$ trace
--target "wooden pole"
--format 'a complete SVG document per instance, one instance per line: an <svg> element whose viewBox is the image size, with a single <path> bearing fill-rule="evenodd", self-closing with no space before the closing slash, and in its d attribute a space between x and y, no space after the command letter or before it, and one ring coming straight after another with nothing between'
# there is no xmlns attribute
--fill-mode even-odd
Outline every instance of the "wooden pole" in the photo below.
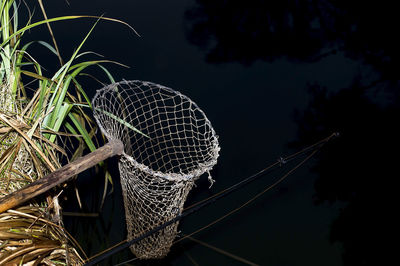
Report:
<svg viewBox="0 0 400 266"><path fill-rule="evenodd" d="M123 151L123 143L118 140L113 140L102 147L60 168L44 177L33 182L25 187L6 196L0 199L0 213L19 205L41 194L58 185L67 181L72 177L108 158L117 155L121 155Z"/></svg>

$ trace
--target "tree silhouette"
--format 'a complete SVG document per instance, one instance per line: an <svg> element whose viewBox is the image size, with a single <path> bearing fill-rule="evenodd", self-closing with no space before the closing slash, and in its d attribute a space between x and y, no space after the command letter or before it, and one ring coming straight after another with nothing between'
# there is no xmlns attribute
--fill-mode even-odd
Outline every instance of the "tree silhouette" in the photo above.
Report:
<svg viewBox="0 0 400 266"><path fill-rule="evenodd" d="M187 29L187 37L194 44L208 50L207 61L214 63L237 61L241 63L248 64L258 59L271 61L278 57L285 56L291 59L301 59L305 60L319 51L330 39L330 24L320 22L317 16L318 3L307 4L311 1L304 0L296 1L270 1L250 0L245 3L238 1L229 1L197 0L198 6L186 11L186 19L191 22Z"/></svg>
<svg viewBox="0 0 400 266"><path fill-rule="evenodd" d="M278 1L256 0L241 1L229 0L196 0L197 5L186 12L185 16L188 23L186 30L187 37L190 42L206 50L206 60L211 63L239 62L247 65L257 60L272 61L283 57L297 62L315 61L325 56L341 51L351 58L358 59L372 65L388 78L397 80L396 70L399 65L400 54L396 20L398 12L394 1L382 0L378 4L374 2L334 0L294 0Z"/></svg>
<svg viewBox="0 0 400 266"><path fill-rule="evenodd" d="M317 204L327 201L331 203L339 201L346 203L339 216L332 225L330 237L332 242L338 241L342 243L344 248L343 259L345 265L383 265L383 261L396 254L391 252L392 248L388 240L393 238L393 232L398 227L393 224L393 211L397 209L394 199L396 192L396 183L398 157L396 152L400 146L399 135L400 131L396 125L400 112L397 103L382 107L367 97L367 89L356 84L349 88L329 95L326 90L317 85L313 85L310 89L313 99L305 112L296 116L299 127L299 140L293 146L307 143L336 130L341 133L341 137L331 143L320 153L318 161L313 170L319 175L315 184L315 200Z"/></svg>
<svg viewBox="0 0 400 266"><path fill-rule="evenodd" d="M397 37L397 9L394 2L386 0L376 2L333 0L291 0L281 1L249 0L245 2L232 0L196 0L197 5L186 12L186 18L189 22L186 32L188 40L206 51L206 60L211 63L237 62L248 65L258 60L271 61L283 58L299 63L318 61L325 56L338 52L372 69L371 73L379 79L366 86L358 77L354 77L355 83L348 87L332 94L318 84L310 85L311 100L307 109L303 113L297 112L296 119L298 126L298 140L291 146L302 147L336 131L341 132L341 137L327 145L319 154L318 159L313 169L318 176L315 186L315 204L341 202L345 205L331 227L331 241L343 243L343 260L346 265L382 265L395 255L394 249L388 240L394 238L395 225L393 216L397 207L395 203L398 155L396 153L400 145L397 123L400 112L400 96L398 71L400 67L400 42Z"/></svg>

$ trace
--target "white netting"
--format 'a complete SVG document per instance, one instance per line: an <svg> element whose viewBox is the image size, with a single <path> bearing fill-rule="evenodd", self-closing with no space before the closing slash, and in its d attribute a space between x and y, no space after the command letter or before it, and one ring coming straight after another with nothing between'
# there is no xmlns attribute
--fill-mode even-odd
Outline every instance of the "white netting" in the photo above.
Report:
<svg viewBox="0 0 400 266"><path fill-rule="evenodd" d="M137 81L122 81L98 90L93 100L94 116L104 134L110 139L120 139L124 144L125 150L119 161L119 165L125 208L128 236L128 240L133 239L180 214L188 193L199 176L208 171L216 164L219 150L218 140L214 130L204 113L196 104L187 97L178 92L166 87L149 82ZM138 258L163 258L168 252L177 233L178 222L131 246L132 251Z"/></svg>

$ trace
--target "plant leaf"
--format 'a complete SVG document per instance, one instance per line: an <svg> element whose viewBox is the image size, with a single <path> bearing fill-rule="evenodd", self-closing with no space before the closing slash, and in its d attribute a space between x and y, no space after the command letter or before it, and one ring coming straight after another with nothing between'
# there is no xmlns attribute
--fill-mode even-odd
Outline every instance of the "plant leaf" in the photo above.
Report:
<svg viewBox="0 0 400 266"><path fill-rule="evenodd" d="M95 108L95 110L103 113L117 121L122 124L136 132L150 139L150 137L139 130L133 126L129 123L120 118L115 115L111 113L106 111L99 108Z"/></svg>

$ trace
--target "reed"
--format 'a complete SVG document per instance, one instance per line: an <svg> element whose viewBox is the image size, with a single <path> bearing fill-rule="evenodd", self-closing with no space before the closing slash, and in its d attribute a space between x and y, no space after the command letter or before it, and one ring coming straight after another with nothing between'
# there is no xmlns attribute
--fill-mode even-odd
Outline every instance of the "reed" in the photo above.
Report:
<svg viewBox="0 0 400 266"><path fill-rule="evenodd" d="M90 16L68 16L48 18L41 0L38 0L45 19L33 22L31 15L21 27L18 13L21 4L14 0L0 0L0 127L0 197L7 195L61 167L62 161L69 161L81 156L86 148L91 151L96 150L95 123L82 107L91 105L80 79L89 67L99 67L111 82L115 82L110 72L103 65L107 63L119 63L103 59L89 60L84 59L97 54L90 52L82 52L82 48L100 19L123 22L108 18L98 18L72 55L64 63L50 26L52 22L84 18ZM0 215L0 264L14 262L18 264L30 262L35 263L43 262L56 264L60 263L64 264L73 261L73 265L83 263L73 246L73 242L63 229L56 197L47 196L47 200L9 211ZM54 54L59 58L60 66L54 74L47 76L41 65L28 50L35 43L46 47L50 54ZM41 41L24 43L24 36L28 30L42 25L47 25L52 37L52 43ZM24 81L35 82L35 91L28 95ZM70 154L66 152L67 142L76 144Z"/></svg>

